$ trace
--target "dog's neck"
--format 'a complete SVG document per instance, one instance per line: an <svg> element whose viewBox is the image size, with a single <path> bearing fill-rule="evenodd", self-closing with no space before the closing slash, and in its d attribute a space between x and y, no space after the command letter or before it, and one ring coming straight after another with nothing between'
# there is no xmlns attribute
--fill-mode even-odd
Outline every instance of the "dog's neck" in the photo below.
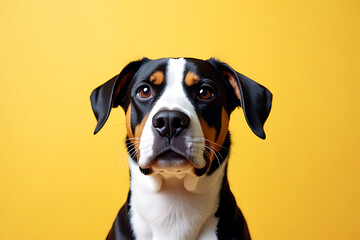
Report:
<svg viewBox="0 0 360 240"><path fill-rule="evenodd" d="M220 167L210 175L206 175L199 177L189 174L184 174L181 176L171 176L158 174L146 176L140 172L136 163L129 159L130 164L131 178L130 216L136 239L151 239L155 240L164 239L217 239L215 230L217 225L218 220L215 216L219 203L219 194L222 184L226 167L227 159L221 163Z"/></svg>

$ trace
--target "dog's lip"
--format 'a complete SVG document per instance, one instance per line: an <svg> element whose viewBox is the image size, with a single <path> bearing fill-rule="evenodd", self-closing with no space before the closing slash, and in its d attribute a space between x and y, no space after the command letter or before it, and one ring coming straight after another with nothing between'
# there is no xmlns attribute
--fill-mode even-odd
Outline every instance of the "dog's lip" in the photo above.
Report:
<svg viewBox="0 0 360 240"><path fill-rule="evenodd" d="M157 164L161 166L176 165L180 165L191 162L189 158L183 153L180 151L175 149L175 150L171 147L169 147L158 153L153 155L155 156L153 158L150 162L150 165Z"/></svg>
<svg viewBox="0 0 360 240"><path fill-rule="evenodd" d="M152 165L156 165L160 167L165 167L165 168L169 166L181 166L187 164L185 163L189 163L188 159L184 156L179 154L178 153L171 150L168 150L157 156Z"/></svg>
<svg viewBox="0 0 360 240"><path fill-rule="evenodd" d="M167 159L170 161L176 159L183 159L189 162L192 162L191 156L190 156L185 152L177 148L172 145L170 145L166 147L157 152L154 153L152 159L150 160L150 164L151 163L159 159Z"/></svg>
<svg viewBox="0 0 360 240"><path fill-rule="evenodd" d="M148 160L147 164L139 164L139 169L143 174L148 175L155 173L171 173L171 175L174 173L190 173L194 174L198 176L203 175L208 169L209 165L208 161L204 161L206 162L204 166L197 165L191 155L185 155L189 153L186 151L182 151L171 145L170 145L152 155L152 158Z"/></svg>
<svg viewBox="0 0 360 240"><path fill-rule="evenodd" d="M153 156L151 160L146 165L142 166L139 166L143 169L152 169L153 167L160 168L169 168L176 167L180 168L185 165L194 166L191 159L182 152L181 151L170 146L167 146L169 147L163 149L157 153L153 154Z"/></svg>
<svg viewBox="0 0 360 240"><path fill-rule="evenodd" d="M172 150L168 150L164 152L163 152L156 157L158 159L169 159L170 161L176 159L181 159L185 158L186 160L186 157L181 154L178 153Z"/></svg>
<svg viewBox="0 0 360 240"><path fill-rule="evenodd" d="M168 151L163 152L156 157L152 162L149 167L150 168L152 172L165 173L173 174L175 173L179 173L192 172L194 167L186 157L176 152L171 150L166 150Z"/></svg>

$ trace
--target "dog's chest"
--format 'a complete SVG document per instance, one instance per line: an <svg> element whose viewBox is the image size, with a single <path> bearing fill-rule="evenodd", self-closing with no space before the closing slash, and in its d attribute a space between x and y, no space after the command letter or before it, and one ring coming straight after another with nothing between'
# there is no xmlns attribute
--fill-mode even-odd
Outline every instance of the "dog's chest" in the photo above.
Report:
<svg viewBox="0 0 360 240"><path fill-rule="evenodd" d="M216 230L218 220L215 216L219 203L218 198L220 182L216 182L212 190L199 194L195 194L188 191L184 188L183 179L163 179L161 191L155 192L148 188L148 182L144 182L141 176L135 176L131 182L130 219L136 239L145 239L160 240L164 239L181 240L192 240L199 239L208 240L217 239ZM197 186L202 188L203 183L199 182Z"/></svg>

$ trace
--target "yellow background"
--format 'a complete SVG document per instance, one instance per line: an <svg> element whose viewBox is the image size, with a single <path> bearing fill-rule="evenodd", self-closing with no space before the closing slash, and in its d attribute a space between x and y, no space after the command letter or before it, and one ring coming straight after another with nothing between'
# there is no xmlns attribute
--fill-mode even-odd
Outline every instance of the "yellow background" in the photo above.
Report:
<svg viewBox="0 0 360 240"><path fill-rule="evenodd" d="M218 57L242 73L268 87L274 95L273 108L265 127L268 138L264 142L251 133L239 108L233 113L230 126L234 142L229 172L231 187L247 220L253 239L360 239L360 154L359 150L360 28L360 2L355 0L257 1L172 1L64 0L60 1L50 0L1 0L0 5L0 112L0 239L104 239L120 207L125 200L128 188L128 167L123 140L125 136L124 114L121 109L115 109L106 125L97 136L92 135L96 122L90 107L89 95L93 89L118 73L129 61L146 56L150 58L188 56L200 58Z"/></svg>

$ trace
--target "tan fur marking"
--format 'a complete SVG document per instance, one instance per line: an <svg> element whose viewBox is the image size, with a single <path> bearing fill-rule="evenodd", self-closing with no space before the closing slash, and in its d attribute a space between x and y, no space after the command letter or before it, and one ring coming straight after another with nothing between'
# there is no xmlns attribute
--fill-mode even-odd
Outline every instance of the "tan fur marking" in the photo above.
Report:
<svg viewBox="0 0 360 240"><path fill-rule="evenodd" d="M135 149L138 149L137 153L137 157L139 160L140 155L140 151L139 147L141 135L149 115L149 112L143 119L140 123L140 124L135 127L135 131L134 138L135 138L134 145Z"/></svg>
<svg viewBox="0 0 360 240"><path fill-rule="evenodd" d="M215 147L216 150L220 150L220 145L221 147L224 143L228 130L229 120L229 116L224 108L222 110L222 116L221 121L222 123L220 132L218 137L216 141L217 145Z"/></svg>
<svg viewBox="0 0 360 240"><path fill-rule="evenodd" d="M135 149L137 149L137 156L139 159L140 152L139 148L140 140L141 135L145 125L147 119L149 114L147 114L141 122L140 124L135 127L135 133L132 132L131 125L131 105L129 105L127 110L126 113L126 124L127 132L129 139L129 141L133 144Z"/></svg>
<svg viewBox="0 0 360 240"><path fill-rule="evenodd" d="M133 142L134 135L131 128L131 104L129 104L129 105L126 112L126 126L128 137L131 138L130 141Z"/></svg>
<svg viewBox="0 0 360 240"><path fill-rule="evenodd" d="M187 86L191 86L198 83L200 79L199 76L192 72L188 72L185 77L185 83Z"/></svg>
<svg viewBox="0 0 360 240"><path fill-rule="evenodd" d="M212 163L212 161L214 158L215 157L213 151L212 151L207 148L210 148L214 150L214 146L217 146L213 143L215 142L216 130L214 127L210 127L203 118L199 117L201 127L205 138L206 139L205 143L206 149L204 150L210 154L209 158Z"/></svg>
<svg viewBox="0 0 360 240"><path fill-rule="evenodd" d="M223 74L227 77L230 84L234 89L236 95L239 100L241 100L241 96L239 87L235 79L232 74L231 74L227 72L223 72Z"/></svg>
<svg viewBox="0 0 360 240"><path fill-rule="evenodd" d="M222 123L220 132L216 140L215 141L216 133L216 129L213 127L209 127L205 120L202 118L199 119L204 135L205 139L209 140L205 142L205 146L206 146L212 149L212 151L207 148L206 149L210 156L210 161L212 162L215 157L214 152L221 150L221 147L224 143L228 130L229 121L229 117L225 109L223 107L222 112Z"/></svg>
<svg viewBox="0 0 360 240"><path fill-rule="evenodd" d="M150 82L156 85L161 85L164 81L164 73L161 71L157 71L151 75L150 78Z"/></svg>

